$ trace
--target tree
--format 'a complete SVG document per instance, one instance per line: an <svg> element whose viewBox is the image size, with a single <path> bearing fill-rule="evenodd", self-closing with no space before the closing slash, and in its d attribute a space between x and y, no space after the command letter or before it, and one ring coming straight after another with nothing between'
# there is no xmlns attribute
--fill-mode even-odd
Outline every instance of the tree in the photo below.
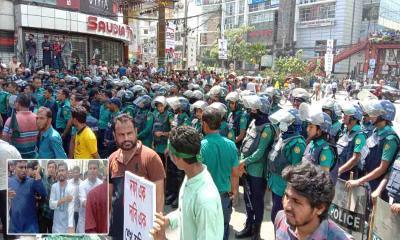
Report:
<svg viewBox="0 0 400 240"><path fill-rule="evenodd" d="M246 51L248 47L248 43L246 41L246 34L250 31L254 29L254 27L245 26L241 26L241 27L228 30L225 33L225 38L227 39L228 47L228 61L233 62L236 66L236 61L242 61L246 60L245 55Z"/></svg>
<svg viewBox="0 0 400 240"><path fill-rule="evenodd" d="M275 62L275 66L276 78L281 82L279 83L283 84L287 76L290 75L293 77L306 77L308 74L306 70L307 68L307 63L301 59L303 53L300 49L295 55L296 56L287 56L278 58Z"/></svg>
<svg viewBox="0 0 400 240"><path fill-rule="evenodd" d="M246 48L245 55L245 60L250 63L253 64L258 64L260 69L262 55L263 57L267 52L267 47L261 43L255 43L253 44L248 44Z"/></svg>

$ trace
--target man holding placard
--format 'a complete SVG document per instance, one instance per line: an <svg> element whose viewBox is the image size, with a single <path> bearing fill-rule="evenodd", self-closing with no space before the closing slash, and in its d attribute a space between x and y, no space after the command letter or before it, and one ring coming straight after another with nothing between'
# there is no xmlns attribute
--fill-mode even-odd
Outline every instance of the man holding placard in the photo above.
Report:
<svg viewBox="0 0 400 240"><path fill-rule="evenodd" d="M171 159L177 167L185 172L185 177L179 195L179 208L175 211L165 216L160 213L156 215L154 226L151 232L155 240L165 240L165 228L173 229L180 227L179 239L184 240L203 239L222 239L224 232L224 221L220 195L206 166L201 163L199 154L201 143L201 139L200 135L194 128L186 126L180 126L171 130L169 139L168 150Z"/></svg>
<svg viewBox="0 0 400 240"><path fill-rule="evenodd" d="M156 212L162 212L164 207L164 185L165 173L163 165L159 156L155 151L143 145L141 141L137 140L137 131L134 124L134 120L129 114L120 114L113 119L112 126L115 141L119 149L112 154L109 158L109 185L110 201L112 209L110 231L110 235L115 239L123 239L124 230L123 221L124 205L123 201L124 197L124 183L125 171L129 171L156 184Z"/></svg>

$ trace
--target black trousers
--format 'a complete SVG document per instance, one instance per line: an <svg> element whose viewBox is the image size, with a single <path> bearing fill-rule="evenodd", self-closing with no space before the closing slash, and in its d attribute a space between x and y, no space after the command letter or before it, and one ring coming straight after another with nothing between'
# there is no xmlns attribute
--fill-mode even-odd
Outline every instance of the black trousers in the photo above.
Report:
<svg viewBox="0 0 400 240"><path fill-rule="evenodd" d="M166 176L167 174L166 183L166 195L174 194L174 195L178 196L180 187L183 181L184 177L184 173L183 171L178 169L174 163L167 157L166 159L163 153L158 153L163 163L164 167L166 170Z"/></svg>

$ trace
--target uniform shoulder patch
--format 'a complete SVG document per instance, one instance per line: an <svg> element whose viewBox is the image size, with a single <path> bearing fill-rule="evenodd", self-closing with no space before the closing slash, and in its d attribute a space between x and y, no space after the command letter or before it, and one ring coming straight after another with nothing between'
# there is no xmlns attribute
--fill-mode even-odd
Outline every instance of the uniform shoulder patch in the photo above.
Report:
<svg viewBox="0 0 400 240"><path fill-rule="evenodd" d="M387 142L384 146L384 149L385 151L390 149L390 146Z"/></svg>
<svg viewBox="0 0 400 240"><path fill-rule="evenodd" d="M357 138L355 142L355 144L358 144L356 145L361 144L361 139L359 138Z"/></svg>
<svg viewBox="0 0 400 240"><path fill-rule="evenodd" d="M327 158L323 153L320 157L321 162L322 161L325 161Z"/></svg>
<svg viewBox="0 0 400 240"><path fill-rule="evenodd" d="M294 151L297 155L298 154L300 153L300 149L297 145L294 149Z"/></svg>
<svg viewBox="0 0 400 240"><path fill-rule="evenodd" d="M227 136L229 140L230 139L233 137L233 134L229 132Z"/></svg>
<svg viewBox="0 0 400 240"><path fill-rule="evenodd" d="M261 136L263 137L261 138L267 138L268 137L268 133L264 131Z"/></svg>

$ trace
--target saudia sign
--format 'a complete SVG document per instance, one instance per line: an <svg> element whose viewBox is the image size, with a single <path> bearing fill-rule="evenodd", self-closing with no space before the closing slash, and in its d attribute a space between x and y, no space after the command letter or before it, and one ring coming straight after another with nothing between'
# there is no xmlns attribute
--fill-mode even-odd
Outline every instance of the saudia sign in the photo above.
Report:
<svg viewBox="0 0 400 240"><path fill-rule="evenodd" d="M95 16L88 16L88 19L87 24L88 30L95 31L96 31L96 33L101 35L113 37L130 41L133 39L133 32L131 28L127 25L123 24L120 24L114 21L101 19Z"/></svg>

